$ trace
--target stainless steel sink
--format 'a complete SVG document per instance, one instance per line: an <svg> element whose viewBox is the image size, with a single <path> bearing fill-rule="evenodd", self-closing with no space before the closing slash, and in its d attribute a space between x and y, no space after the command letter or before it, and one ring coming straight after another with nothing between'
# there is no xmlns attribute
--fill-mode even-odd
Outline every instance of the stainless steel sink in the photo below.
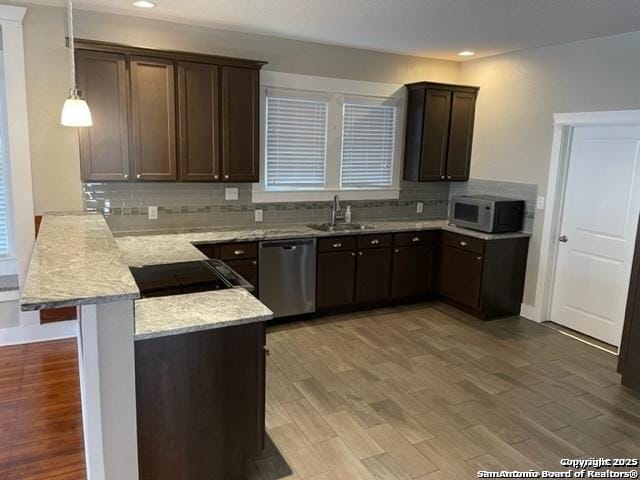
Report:
<svg viewBox="0 0 640 480"><path fill-rule="evenodd" d="M318 231L331 232L357 231L371 229L376 227L372 225L353 223L347 224L341 224L331 225L328 223L321 223L319 224L309 224L308 227Z"/></svg>

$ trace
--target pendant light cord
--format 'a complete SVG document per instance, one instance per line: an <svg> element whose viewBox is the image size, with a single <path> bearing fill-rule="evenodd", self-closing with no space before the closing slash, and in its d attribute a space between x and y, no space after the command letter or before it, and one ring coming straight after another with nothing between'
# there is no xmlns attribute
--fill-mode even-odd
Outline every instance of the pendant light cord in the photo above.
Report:
<svg viewBox="0 0 640 480"><path fill-rule="evenodd" d="M71 87L70 92L75 95L77 90L76 82L75 63L75 46L73 24L73 11L72 0L67 0L68 33L69 42L68 41L70 69L71 81Z"/></svg>

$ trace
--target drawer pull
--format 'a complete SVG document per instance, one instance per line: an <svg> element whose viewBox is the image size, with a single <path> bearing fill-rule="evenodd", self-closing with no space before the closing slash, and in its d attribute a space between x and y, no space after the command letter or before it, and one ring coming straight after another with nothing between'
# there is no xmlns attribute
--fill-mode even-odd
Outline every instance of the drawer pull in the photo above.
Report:
<svg viewBox="0 0 640 480"><path fill-rule="evenodd" d="M358 255L361 256L364 254L362 252L358 252Z"/></svg>
<svg viewBox="0 0 640 480"><path fill-rule="evenodd" d="M341 248L343 246L342 243L335 243L331 246L334 248Z"/></svg>
<svg viewBox="0 0 640 480"><path fill-rule="evenodd" d="M253 265L257 265L257 261L255 259L252 263Z"/></svg>
<svg viewBox="0 0 640 480"><path fill-rule="evenodd" d="M418 237L413 237L412 240L412 242L419 242L420 240L420 238Z"/></svg>
<svg viewBox="0 0 640 480"><path fill-rule="evenodd" d="M239 249L234 251L234 255L238 256L246 254L245 253L245 251L241 249Z"/></svg>
<svg viewBox="0 0 640 480"><path fill-rule="evenodd" d="M394 249L394 253L398 253L399 251L399 249Z"/></svg>
<svg viewBox="0 0 640 480"><path fill-rule="evenodd" d="M467 242L465 241L460 241L460 246L467 246Z"/></svg>
<svg viewBox="0 0 640 480"><path fill-rule="evenodd" d="M482 256L477 256L477 260L482 260Z"/></svg>
<svg viewBox="0 0 640 480"><path fill-rule="evenodd" d="M355 258L355 254L356 255L354 251L353 253L352 251L351 256L354 256Z"/></svg>
<svg viewBox="0 0 640 480"><path fill-rule="evenodd" d="M370 241L371 246L372 245L376 245L379 244L379 240L378 239L374 239Z"/></svg>

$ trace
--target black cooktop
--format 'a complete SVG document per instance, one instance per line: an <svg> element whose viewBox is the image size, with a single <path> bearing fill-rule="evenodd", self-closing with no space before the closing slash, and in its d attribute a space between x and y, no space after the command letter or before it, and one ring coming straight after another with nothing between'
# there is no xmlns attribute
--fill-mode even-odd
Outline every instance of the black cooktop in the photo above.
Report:
<svg viewBox="0 0 640 480"><path fill-rule="evenodd" d="M135 267L130 269L143 298L184 294L241 287L253 292L254 287L220 260L213 259L211 260L197 261L139 267Z"/></svg>

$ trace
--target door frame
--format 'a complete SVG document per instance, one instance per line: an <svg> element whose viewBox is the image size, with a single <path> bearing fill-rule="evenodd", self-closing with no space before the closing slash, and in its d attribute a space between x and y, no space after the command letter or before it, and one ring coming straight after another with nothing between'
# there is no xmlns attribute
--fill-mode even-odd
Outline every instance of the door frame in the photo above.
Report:
<svg viewBox="0 0 640 480"><path fill-rule="evenodd" d="M538 322L550 321L550 316L558 253L558 240L562 223L562 218L573 134L576 127L589 126L631 125L640 125L640 110L622 110L620 111L582 112L574 113L559 113L553 114L553 137L547 187L546 192L547 198L543 221L539 267L536 286L536 298L534 304L533 319Z"/></svg>

